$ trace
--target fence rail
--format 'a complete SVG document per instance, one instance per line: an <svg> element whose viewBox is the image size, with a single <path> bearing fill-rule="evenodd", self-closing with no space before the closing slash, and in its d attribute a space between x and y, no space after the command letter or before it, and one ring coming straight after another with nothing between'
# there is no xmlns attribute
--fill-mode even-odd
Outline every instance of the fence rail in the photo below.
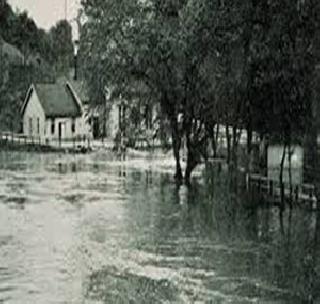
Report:
<svg viewBox="0 0 320 304"><path fill-rule="evenodd" d="M247 186L249 189L253 186L257 188L259 192L266 193L269 197L277 199L281 196L281 190L283 187L285 197L289 198L290 196L297 202L305 202L314 203L317 201L315 185L311 184L304 183L300 184L292 184L291 186L287 183L283 183L280 186L280 182L275 180L269 179L267 177L256 174L247 174Z"/></svg>
<svg viewBox="0 0 320 304"><path fill-rule="evenodd" d="M91 143L89 138L85 136L76 136L72 138L45 138L38 136L28 136L21 134L10 132L0 132L0 140L1 144L14 146L21 147L29 147L29 146L49 149L47 148L58 149L65 149L77 151L78 150L90 149L90 145Z"/></svg>

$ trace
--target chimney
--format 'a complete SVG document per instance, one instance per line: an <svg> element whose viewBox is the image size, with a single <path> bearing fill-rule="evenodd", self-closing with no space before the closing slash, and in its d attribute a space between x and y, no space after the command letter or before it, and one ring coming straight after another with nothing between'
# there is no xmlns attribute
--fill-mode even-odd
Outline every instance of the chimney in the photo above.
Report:
<svg viewBox="0 0 320 304"><path fill-rule="evenodd" d="M74 42L74 80L77 81L78 77L78 50L79 42L80 41L76 40Z"/></svg>

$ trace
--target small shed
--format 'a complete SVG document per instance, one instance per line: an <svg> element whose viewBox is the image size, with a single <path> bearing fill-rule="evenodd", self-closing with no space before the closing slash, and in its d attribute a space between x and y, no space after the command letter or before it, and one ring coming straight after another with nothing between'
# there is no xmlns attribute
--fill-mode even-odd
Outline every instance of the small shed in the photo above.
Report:
<svg viewBox="0 0 320 304"><path fill-rule="evenodd" d="M297 145L293 145L290 150L286 149L284 164L283 178L284 182L289 182L289 152L291 155L291 170L292 182L295 184L303 184L304 156L304 150L302 146ZM269 145L267 152L267 160L268 178L272 180L279 180L281 162L283 151L284 146L279 144L280 145Z"/></svg>

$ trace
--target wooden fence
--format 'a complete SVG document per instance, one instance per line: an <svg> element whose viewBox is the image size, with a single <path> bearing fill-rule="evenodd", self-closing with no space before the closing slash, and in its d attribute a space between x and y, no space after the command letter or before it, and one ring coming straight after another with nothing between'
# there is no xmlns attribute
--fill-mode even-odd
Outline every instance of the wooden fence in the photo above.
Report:
<svg viewBox="0 0 320 304"><path fill-rule="evenodd" d="M257 188L259 192L267 194L270 198L274 198L276 199L280 198L282 189L286 198L292 197L295 202L305 202L314 203L317 201L316 192L315 186L312 184L308 184L304 183L300 184L292 184L291 186L287 183L283 183L281 186L279 181L272 180L258 174L247 174L247 188L249 189L253 187Z"/></svg>
<svg viewBox="0 0 320 304"><path fill-rule="evenodd" d="M27 136L23 134L19 134L10 132L0 132L0 141L1 145L13 146L16 147L27 148L31 146L41 149L42 148L46 149L50 148L54 149L71 150L75 151L79 150L90 149L91 144L90 139L85 136L79 136L68 139L56 138L53 139L43 138L39 136Z"/></svg>

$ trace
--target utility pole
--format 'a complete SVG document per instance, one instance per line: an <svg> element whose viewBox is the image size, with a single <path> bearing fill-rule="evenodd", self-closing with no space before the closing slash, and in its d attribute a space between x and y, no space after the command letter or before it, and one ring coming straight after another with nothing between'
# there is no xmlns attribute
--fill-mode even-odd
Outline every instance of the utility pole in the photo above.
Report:
<svg viewBox="0 0 320 304"><path fill-rule="evenodd" d="M80 40L80 39L82 28L82 23L83 11L82 9L78 9L77 14L77 15L73 20L76 22L77 28L78 33L76 34L78 35L77 40L81 41Z"/></svg>
<svg viewBox="0 0 320 304"><path fill-rule="evenodd" d="M80 40L81 30L81 22L83 11L80 9L78 9L77 16L71 21L75 21L75 22L77 26L77 37L74 41L74 47L75 51L74 56L74 80L77 80L78 72L78 53Z"/></svg>
<svg viewBox="0 0 320 304"><path fill-rule="evenodd" d="M65 0L65 19L67 22L68 18L67 20L68 16L68 0Z"/></svg>
<svg viewBox="0 0 320 304"><path fill-rule="evenodd" d="M3 73L3 44L2 37L0 37L0 89L2 85Z"/></svg>

